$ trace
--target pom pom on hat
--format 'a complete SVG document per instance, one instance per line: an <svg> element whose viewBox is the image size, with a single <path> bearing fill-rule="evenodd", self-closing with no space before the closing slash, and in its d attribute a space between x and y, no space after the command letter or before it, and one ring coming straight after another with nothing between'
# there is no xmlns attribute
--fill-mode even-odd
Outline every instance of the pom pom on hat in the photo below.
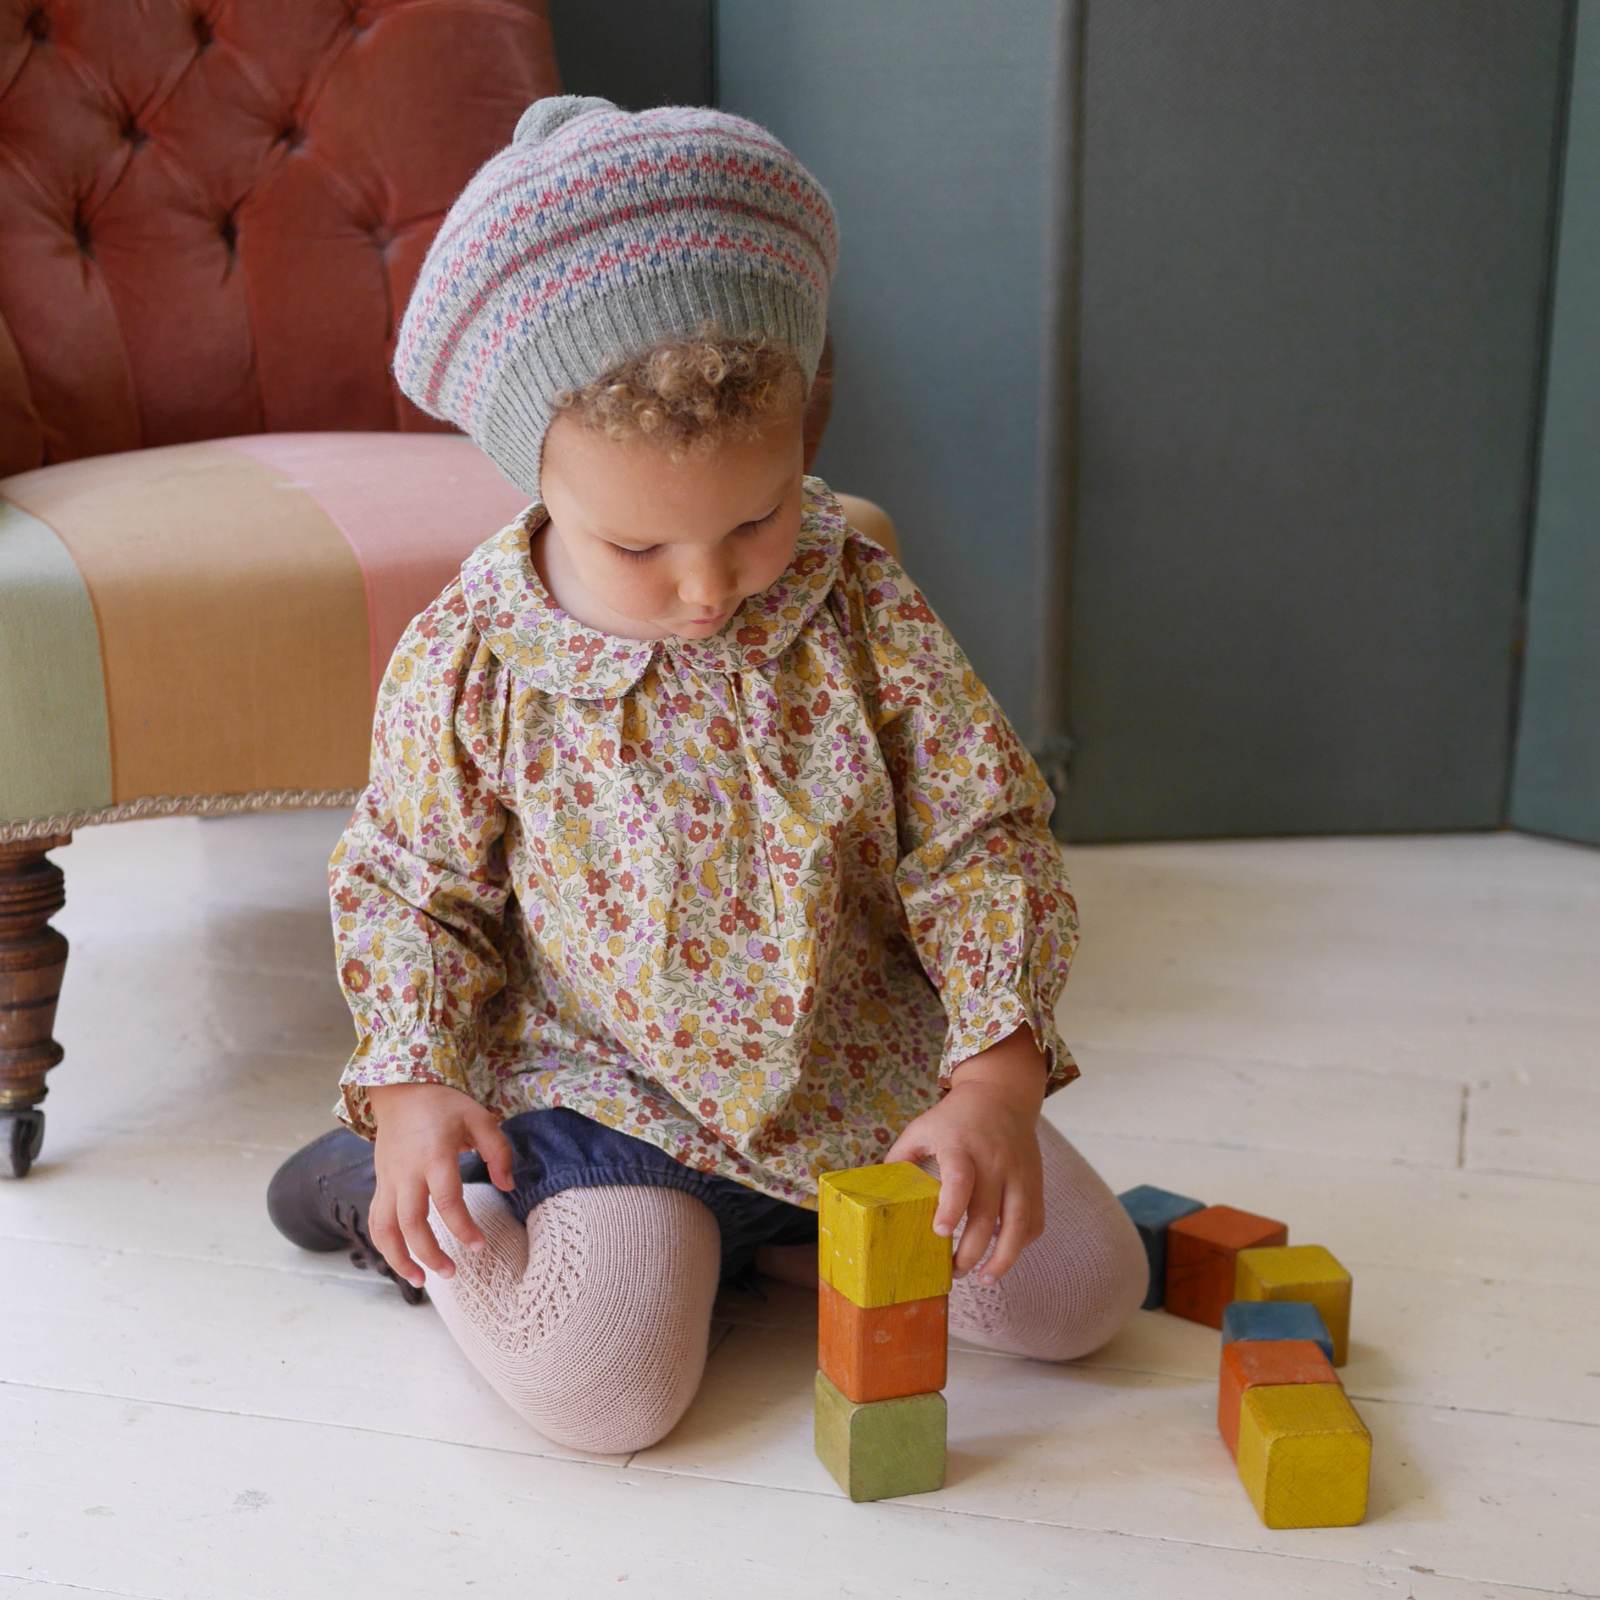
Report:
<svg viewBox="0 0 1600 1600"><path fill-rule="evenodd" d="M530 105L520 117L513 134L512 143L518 145L539 143L560 127L579 116L595 111L614 111L618 109L613 102L599 97L574 95L544 97Z"/></svg>

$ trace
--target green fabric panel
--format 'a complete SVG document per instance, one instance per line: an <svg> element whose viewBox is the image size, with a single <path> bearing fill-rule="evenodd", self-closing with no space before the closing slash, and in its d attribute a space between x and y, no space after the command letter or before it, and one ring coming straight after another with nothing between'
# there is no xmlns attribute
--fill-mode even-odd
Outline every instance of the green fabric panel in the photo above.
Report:
<svg viewBox="0 0 1600 1600"><path fill-rule="evenodd" d="M1587 0L1578 6L1542 449L1529 594L1528 630L1510 819L1517 827L1600 844L1600 593L1600 4Z"/></svg>
<svg viewBox="0 0 1600 1600"><path fill-rule="evenodd" d="M0 499L0 822L12 822L111 805L112 791L109 740L99 633L87 590L68 552L48 525Z"/></svg>

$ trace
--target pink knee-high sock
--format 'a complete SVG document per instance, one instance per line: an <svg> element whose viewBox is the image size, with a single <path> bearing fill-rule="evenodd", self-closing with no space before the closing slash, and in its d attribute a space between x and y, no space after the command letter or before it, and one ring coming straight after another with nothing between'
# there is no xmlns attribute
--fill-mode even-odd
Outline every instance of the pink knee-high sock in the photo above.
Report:
<svg viewBox="0 0 1600 1600"><path fill-rule="evenodd" d="M632 1452L657 1442L674 1427L695 1395L703 1373L720 1267L720 1233L714 1216L700 1200L679 1190L638 1185L569 1189L540 1202L520 1225L492 1184L464 1185L466 1204L486 1237L486 1249L475 1255L459 1246L436 1211L430 1208L430 1225L457 1268L453 1279L426 1273L428 1294L463 1352L518 1414L544 1436L568 1447L605 1454Z"/></svg>

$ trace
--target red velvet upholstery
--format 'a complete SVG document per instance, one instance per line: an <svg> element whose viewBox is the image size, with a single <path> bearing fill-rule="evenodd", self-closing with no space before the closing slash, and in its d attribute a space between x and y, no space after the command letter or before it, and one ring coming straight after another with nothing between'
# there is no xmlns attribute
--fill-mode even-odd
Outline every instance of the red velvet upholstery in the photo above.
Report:
<svg viewBox="0 0 1600 1600"><path fill-rule="evenodd" d="M395 324L440 218L473 170L504 142L529 101L560 90L545 0L17 0L0 0L0 475L87 455L260 431L438 429L396 391L387 371Z"/></svg>

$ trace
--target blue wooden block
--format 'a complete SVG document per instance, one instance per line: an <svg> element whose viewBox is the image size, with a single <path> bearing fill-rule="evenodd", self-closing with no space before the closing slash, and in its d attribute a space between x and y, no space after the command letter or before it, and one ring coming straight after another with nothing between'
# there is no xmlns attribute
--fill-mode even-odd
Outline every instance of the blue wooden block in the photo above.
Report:
<svg viewBox="0 0 1600 1600"><path fill-rule="evenodd" d="M1135 1224L1142 1240L1149 1265L1149 1285L1141 1307L1147 1309L1161 1308L1164 1296L1166 1256L1166 1230L1172 1222L1205 1208L1205 1203L1149 1185L1140 1185L1121 1194L1118 1198Z"/></svg>
<svg viewBox="0 0 1600 1600"><path fill-rule="evenodd" d="M1333 1359L1333 1342L1320 1311L1308 1302L1280 1301L1234 1301L1225 1308L1221 1328L1222 1344L1237 1340L1280 1340L1299 1339L1313 1341L1321 1347L1331 1363Z"/></svg>

